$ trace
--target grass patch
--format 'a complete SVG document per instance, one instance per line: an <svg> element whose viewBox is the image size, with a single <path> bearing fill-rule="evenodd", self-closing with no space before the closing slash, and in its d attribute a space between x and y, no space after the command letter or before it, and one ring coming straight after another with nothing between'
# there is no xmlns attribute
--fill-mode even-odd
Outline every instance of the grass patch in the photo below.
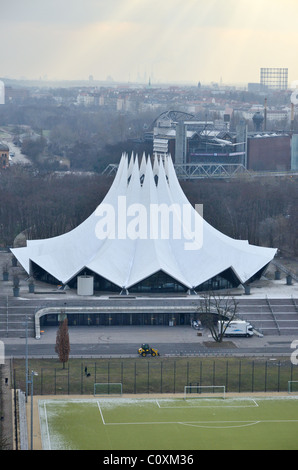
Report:
<svg viewBox="0 0 298 470"><path fill-rule="evenodd" d="M271 399L236 399L214 400L152 399L112 398L114 399L39 400L39 411L43 449L58 450L144 450L148 449L163 450L216 450L297 450L298 414L298 398Z"/></svg>

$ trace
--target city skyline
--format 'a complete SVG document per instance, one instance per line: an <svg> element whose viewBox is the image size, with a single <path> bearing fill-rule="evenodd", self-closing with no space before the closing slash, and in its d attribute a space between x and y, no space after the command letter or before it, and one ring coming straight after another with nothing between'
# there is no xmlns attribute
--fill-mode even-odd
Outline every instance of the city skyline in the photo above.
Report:
<svg viewBox="0 0 298 470"><path fill-rule="evenodd" d="M116 82L150 81L154 83L198 83L221 82L229 84L260 82L260 67L287 67L289 71L289 87L298 77L298 66L295 61L296 55L295 45L298 39L296 24L298 6L295 0L248 0L211 0L207 2L199 0L165 0L161 2L154 0L64 0L23 1L12 0L0 7L0 23L1 29L0 76L18 79L87 80L90 75L96 80L106 80L109 76Z"/></svg>

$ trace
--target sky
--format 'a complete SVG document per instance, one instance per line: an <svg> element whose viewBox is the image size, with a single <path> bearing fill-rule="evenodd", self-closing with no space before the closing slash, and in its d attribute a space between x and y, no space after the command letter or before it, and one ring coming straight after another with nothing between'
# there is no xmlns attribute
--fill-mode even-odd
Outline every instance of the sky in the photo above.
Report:
<svg viewBox="0 0 298 470"><path fill-rule="evenodd" d="M298 46L298 0L8 0L0 0L0 76L18 79L87 80L91 76L96 80L105 80L110 76L114 81L131 82L140 81L156 83L200 83L221 82L225 84L260 82L260 67L287 67L289 71L289 85L298 78L297 50Z"/></svg>

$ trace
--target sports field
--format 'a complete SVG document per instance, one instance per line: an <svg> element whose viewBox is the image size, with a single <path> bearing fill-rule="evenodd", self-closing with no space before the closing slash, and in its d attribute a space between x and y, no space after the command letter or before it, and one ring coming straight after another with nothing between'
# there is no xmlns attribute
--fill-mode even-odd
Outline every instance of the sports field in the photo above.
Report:
<svg viewBox="0 0 298 470"><path fill-rule="evenodd" d="M188 399L178 398L103 397L68 399L39 399L38 404L42 444L43 450L160 450L168 450L253 449L274 450L298 449L298 395L282 397L255 397L197 398Z"/></svg>

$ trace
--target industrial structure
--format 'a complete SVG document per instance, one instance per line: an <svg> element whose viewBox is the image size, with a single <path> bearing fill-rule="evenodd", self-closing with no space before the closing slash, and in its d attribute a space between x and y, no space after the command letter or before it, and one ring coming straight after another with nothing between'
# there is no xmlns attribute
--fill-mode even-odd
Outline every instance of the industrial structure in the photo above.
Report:
<svg viewBox="0 0 298 470"><path fill-rule="evenodd" d="M288 68L260 68L260 83L262 88L274 90L286 90L288 87Z"/></svg>
<svg viewBox="0 0 298 470"><path fill-rule="evenodd" d="M204 177L232 177L241 173L260 171L291 171L291 132L276 132L266 130L267 106L266 99L263 114L259 110L253 114L252 119L254 130L249 132L246 120L241 120L233 133L229 128L229 116L227 115L221 125L212 121L198 121L195 116L180 112L170 111L163 113L155 120L153 130L153 152L163 156L170 152L173 157L176 171L179 178L188 179Z"/></svg>
<svg viewBox="0 0 298 470"><path fill-rule="evenodd" d="M246 171L246 126L243 120L234 133L230 132L229 127L230 116L225 114L223 125L215 125L213 121L201 121L196 119L196 116L186 113L174 111L168 111L163 113L156 119L152 128L153 153L163 156L169 153L173 156L176 171L179 178L186 178L233 175Z"/></svg>

